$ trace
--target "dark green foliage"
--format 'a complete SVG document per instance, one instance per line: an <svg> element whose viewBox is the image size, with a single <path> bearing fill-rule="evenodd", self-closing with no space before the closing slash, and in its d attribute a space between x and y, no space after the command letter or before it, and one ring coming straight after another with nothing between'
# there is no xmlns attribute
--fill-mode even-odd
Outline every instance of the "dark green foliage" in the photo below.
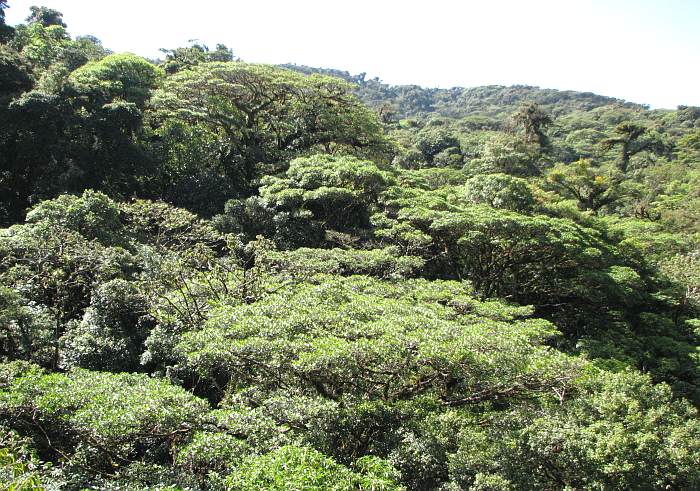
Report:
<svg viewBox="0 0 700 491"><path fill-rule="evenodd" d="M278 247L284 249L291 249L296 247L315 246L322 242L324 237L324 229L322 224L313 220L313 215L307 210L280 210L270 205L267 201L256 196L241 200L230 200L226 203L223 213L212 218L212 223L220 232L237 234L245 242L253 241L259 234L273 239Z"/></svg>
<svg viewBox="0 0 700 491"><path fill-rule="evenodd" d="M513 116L513 123L522 129L526 143L537 143L541 149L548 146L549 142L546 133L548 127L552 125L553 121L551 117L545 112L535 103L529 103L522 106Z"/></svg>
<svg viewBox="0 0 700 491"><path fill-rule="evenodd" d="M632 123L621 123L615 127L614 131L615 135L603 141L604 147L608 149L614 146L619 145L621 149L621 155L619 165L621 171L626 172L629 160L633 152L631 146L639 137L645 133L646 129L640 125Z"/></svg>
<svg viewBox="0 0 700 491"><path fill-rule="evenodd" d="M43 365L50 365L54 355L54 323L51 313L46 307L39 305L34 305L29 301L21 297L16 290L0 286L0 324L2 328L0 354L3 360L30 360Z"/></svg>
<svg viewBox="0 0 700 491"><path fill-rule="evenodd" d="M62 90L62 97L37 91L27 92L9 104L7 117L12 121L0 142L3 147L3 168L7 169L6 185L13 190L5 202L11 219L21 216L27 207L43 199L53 197L61 192L80 192L88 187L105 191L113 195L128 195L130 190L147 188L145 181L150 160L134 137L140 132L142 113L139 109L156 72L147 62L134 56L121 59L115 55L76 70ZM115 71L124 70L123 76L115 77ZM127 72L126 65L134 69L134 73Z"/></svg>
<svg viewBox="0 0 700 491"><path fill-rule="evenodd" d="M438 126L439 127L428 127L418 134L415 144L417 148L423 155L428 164L434 164L439 167L459 167L461 158L455 158L453 165L445 165L452 163L445 157L451 153L446 153L449 149L454 149L454 155L460 155L459 146L459 141L445 129ZM443 159L437 158L443 155Z"/></svg>
<svg viewBox="0 0 700 491"><path fill-rule="evenodd" d="M529 303L537 299L544 303L566 297L580 280L579 275L591 268L599 268L606 254L604 244L597 239L595 231L584 229L568 221L541 216L529 216L482 206L474 206L456 210L422 208L418 204L401 209L397 214L397 220L383 235L409 239L417 233L430 238L431 246L425 254L432 257L439 274L444 277L469 279L483 297L500 296ZM566 288L567 281L572 281Z"/></svg>
<svg viewBox="0 0 700 491"><path fill-rule="evenodd" d="M43 491L42 483L38 473L42 466L31 446L29 439L23 438L15 432L0 425L0 481L8 490L29 491Z"/></svg>
<svg viewBox="0 0 700 491"><path fill-rule="evenodd" d="M7 4L7 0L0 0L0 43L4 43L11 39L14 34L14 29L6 24L5 19L5 14L4 10L8 7Z"/></svg>
<svg viewBox="0 0 700 491"><path fill-rule="evenodd" d="M62 13L53 9L46 7L41 7L33 6L29 8L31 13L26 20L28 24L40 24L45 27L56 25L64 28L68 26L62 21Z"/></svg>
<svg viewBox="0 0 700 491"><path fill-rule="evenodd" d="M6 99L31 89L33 80L30 73L30 69L22 59L17 52L6 46L0 44L0 98L3 108L6 103Z"/></svg>
<svg viewBox="0 0 700 491"><path fill-rule="evenodd" d="M398 250L392 248L365 250L322 249L299 248L293 251L285 252L270 252L262 259L274 270L285 271L300 277L321 273L345 276L359 274L383 278L404 278L417 276L424 265L425 261L417 257L399 255Z"/></svg>

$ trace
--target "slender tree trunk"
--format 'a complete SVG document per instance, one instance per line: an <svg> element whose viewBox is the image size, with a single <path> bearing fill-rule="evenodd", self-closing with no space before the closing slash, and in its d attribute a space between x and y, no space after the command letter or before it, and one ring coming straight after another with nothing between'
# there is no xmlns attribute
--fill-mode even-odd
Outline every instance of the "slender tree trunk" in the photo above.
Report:
<svg viewBox="0 0 700 491"><path fill-rule="evenodd" d="M622 143L621 157L620 166L620 170L626 174L629 163L630 155L630 144L626 142Z"/></svg>

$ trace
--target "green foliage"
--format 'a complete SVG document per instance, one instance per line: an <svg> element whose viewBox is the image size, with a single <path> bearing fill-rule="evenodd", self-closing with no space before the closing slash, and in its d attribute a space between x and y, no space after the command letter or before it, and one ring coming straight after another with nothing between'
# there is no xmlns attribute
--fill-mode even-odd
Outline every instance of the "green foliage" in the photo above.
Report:
<svg viewBox="0 0 700 491"><path fill-rule="evenodd" d="M190 142L191 145L215 145L220 149L210 164L215 170L238 182L244 191L261 172L260 164L280 167L292 157L313 149L337 150L341 149L369 152L380 150L383 145L381 129L374 115L360 104L349 92L349 86L340 80L321 76L306 77L290 71L269 66L247 64L240 62L212 62L197 65L168 77L152 100L156 120L166 122L175 120L201 128L202 142ZM162 133L169 139L178 136Z"/></svg>
<svg viewBox="0 0 700 491"><path fill-rule="evenodd" d="M692 308L700 307L700 256L697 251L685 254L679 254L661 259L660 268L663 273L676 282L681 291L680 297L682 304L689 304Z"/></svg>
<svg viewBox="0 0 700 491"><path fill-rule="evenodd" d="M311 157L294 159L290 164L283 178L269 176L262 180L263 186L260 190L261 197L272 206L285 211L308 210L313 214L314 219L323 221L329 228L344 230L356 227L367 227L372 205L376 203L380 193L394 182L390 173L382 170L374 163L347 156L339 157L324 155L316 155Z"/></svg>
<svg viewBox="0 0 700 491"><path fill-rule="evenodd" d="M9 96L14 96L20 93L31 89L33 82L30 69L17 52L4 45L0 45L0 100L4 107L5 99Z"/></svg>
<svg viewBox="0 0 700 491"><path fill-rule="evenodd" d="M580 280L580 274L590 268L597 268L605 254L605 245L597 239L595 231L579 227L566 220L554 219L544 216L528 216L483 206L476 206L454 211L407 206L397 213L399 222L430 237L432 243L427 253L444 276L469 279L484 298L493 295L516 299L528 303L537 299L555 299L568 295Z"/></svg>
<svg viewBox="0 0 700 491"><path fill-rule="evenodd" d="M166 51L160 66L131 54L110 54L94 36L71 38L58 11L34 6L27 24L12 29L4 24L5 0L0 0L0 223L0 288L0 478L13 489L195 489L698 489L700 425L695 405L700 404L700 306L697 257L700 107L656 110L588 93L563 92L523 86L438 89L388 85L340 71L236 62L230 49L197 44Z"/></svg>
<svg viewBox="0 0 700 491"><path fill-rule="evenodd" d="M42 485L38 472L41 466L27 439L23 439L15 432L0 426L0 481L6 491L41 491L45 489Z"/></svg>
<svg viewBox="0 0 700 491"><path fill-rule="evenodd" d="M166 73L171 74L188 69L201 63L214 62L230 62L235 61L232 51L222 44L217 44L216 49L212 51L205 45L196 44L186 47L182 47L170 50L164 49L160 51L166 54L166 58L162 63L162 67Z"/></svg>
<svg viewBox="0 0 700 491"><path fill-rule="evenodd" d="M547 175L547 181L549 185L567 198L576 199L579 209L596 212L605 206L610 205L621 198L620 182L621 178L616 172L594 166L590 160L580 160L570 164L559 164L550 170Z"/></svg>
<svg viewBox="0 0 700 491"><path fill-rule="evenodd" d="M327 489L338 490L395 490L404 489L395 483L389 466L365 459L358 465L360 472L354 471L337 463L311 448L298 446L285 446L269 454L249 459L227 478L228 489L247 490L267 489L272 490L302 489L315 490Z"/></svg>
<svg viewBox="0 0 700 491"><path fill-rule="evenodd" d="M250 242L260 235L271 238L277 246L283 249L291 249L295 247L311 246L318 245L323 239L323 226L318 222L313 220L313 215L307 210L280 211L270 206L265 200L255 196L242 200L229 200L224 207L224 212L212 218L212 223L216 229L224 233L235 234L245 242Z"/></svg>
<svg viewBox="0 0 700 491"><path fill-rule="evenodd" d="M3 329L0 338L0 356L5 360L30 360L43 365L49 365L54 355L54 323L51 313L45 306L33 304L21 296L16 290L0 285L0 325Z"/></svg>
<svg viewBox="0 0 700 491"><path fill-rule="evenodd" d="M98 61L89 63L71 73L69 80L77 92L93 99L98 98L105 100L119 99L142 107L149 95L149 91L155 87L162 74L161 70L139 56L128 54L112 54Z"/></svg>
<svg viewBox="0 0 700 491"><path fill-rule="evenodd" d="M662 148L662 143L652 134L648 130L645 126L632 122L622 122L614 128L612 136L602 141L603 149L609 149L619 145L621 152L618 165L622 173L627 172L631 157L644 150L651 149L659 152Z"/></svg>
<svg viewBox="0 0 700 491"><path fill-rule="evenodd" d="M497 134L489 139L485 145L483 151L479 157L469 161L465 164L465 168L473 173L503 173L521 176L537 175L539 170L536 164L536 151L533 146L512 135L504 134Z"/></svg>
<svg viewBox="0 0 700 491"><path fill-rule="evenodd" d="M0 276L3 310L1 316L5 327L2 346L4 356L32 360L44 366L81 366L99 369L140 371L139 359L145 349L143 344L153 325L148 312L155 293L171 288L190 274L185 265L207 268L215 261L217 252L227 249L223 237L191 213L165 205L141 201L119 205L100 193L87 192L80 196L62 196L55 200L45 201L29 213L29 223L6 230L0 236Z"/></svg>
<svg viewBox="0 0 700 491"><path fill-rule="evenodd" d="M222 476L251 455L252 449L246 441L226 433L205 431L201 431L194 434L192 441L179 451L176 458L177 465L182 467L190 473L198 475L206 479L207 475L211 479L211 473L216 473Z"/></svg>
<svg viewBox="0 0 700 491"><path fill-rule="evenodd" d="M535 205L535 198L526 180L504 174L488 174L475 176L466 181L463 187L455 188L456 198L461 201L473 204L485 204L491 207L523 212L531 211Z"/></svg>
<svg viewBox="0 0 700 491"><path fill-rule="evenodd" d="M40 24L45 27L56 25L64 28L67 27L62 20L62 13L53 9L46 7L31 6L30 9L31 15L25 20L30 24Z"/></svg>
<svg viewBox="0 0 700 491"><path fill-rule="evenodd" d="M454 155L461 156L459 149L459 141L445 129L438 126L439 127L427 127L417 135L415 144L417 148L423 155L428 165L434 163L439 167L458 167L461 162L461 157L457 158L452 162L445 158L450 153L444 153L453 148ZM443 159L438 157L443 155ZM450 163L454 165L444 165Z"/></svg>
<svg viewBox="0 0 700 491"><path fill-rule="evenodd" d="M178 348L186 355L189 366L216 384L229 381L237 387L256 385L272 390L290 384L307 393L337 400L365 396L390 401L424 393L433 394L448 405L473 403L497 395L516 399L567 379L571 363L536 343L556 334L545 321L524 321L507 324L496 321L477 320L468 314L452 319L461 309L494 310L488 317L501 317L498 305L481 305L467 297L463 301L475 307L462 306L457 300L450 308L431 302L417 306L406 293L387 284L361 277L342 280L329 277L320 284L302 284L268 296L250 305L227 307L213 311L203 329L185 334ZM414 295L429 288L429 283L419 282L406 287L417 289ZM460 291L459 283L445 286ZM488 332L500 332L498 337L490 337Z"/></svg>
<svg viewBox="0 0 700 491"><path fill-rule="evenodd" d="M398 250L392 248L367 250L319 249L299 248L293 251L277 252L269 252L263 259L268 266L277 271L284 271L301 278L308 277L318 273L346 276L359 274L387 279L392 279L416 277L426 261L416 257L400 255Z"/></svg>
<svg viewBox="0 0 700 491"><path fill-rule="evenodd" d="M136 285L122 279L115 279L104 283L93 291L90 306L86 308L81 321L74 321L68 325L66 332L61 339L62 349L62 364L68 367L78 367L117 372L139 370L139 357L143 350L143 343L150 328L150 319L146 316L148 304Z"/></svg>
<svg viewBox="0 0 700 491"><path fill-rule="evenodd" d="M680 160L689 164L700 162L700 131L697 130L687 134L679 139L677 143L677 151L679 160Z"/></svg>
<svg viewBox="0 0 700 491"><path fill-rule="evenodd" d="M522 106L512 117L514 124L522 128L526 143L537 143L542 149L548 145L548 140L545 133L548 127L553 124L552 118L535 103L529 103Z"/></svg>
<svg viewBox="0 0 700 491"><path fill-rule="evenodd" d="M14 34L14 29L6 24L5 19L5 14L4 10L8 7L7 4L7 0L0 0L0 43L4 43L8 40L11 39Z"/></svg>
<svg viewBox="0 0 700 491"><path fill-rule="evenodd" d="M80 197L71 195L63 195L53 200L44 201L35 207L27 214L26 222L38 224L43 223L66 229L79 234L89 240L96 239L105 244L118 243L122 231L117 204L101 193L87 190Z"/></svg>
<svg viewBox="0 0 700 491"><path fill-rule="evenodd" d="M131 203L121 205L120 210L126 227L138 242L147 244L159 249L185 250L198 244L212 247L223 244L223 237L212 226L186 210L173 207L165 203L142 200L137 200Z"/></svg>
<svg viewBox="0 0 700 491"><path fill-rule="evenodd" d="M614 375L601 373L584 383L583 392L579 397L546 414L529 420L517 433L518 442L514 449L508 448L507 437L495 446L505 453L495 457L505 457L507 464L496 473L513 483L519 489L539 489L543 487L558 486L577 488L634 489L692 488L698 485L698 475L693 462L700 450L696 443L700 427L692 409L686 403L673 401L668 387L651 385L647 377L626 372ZM474 456L479 450L467 439L465 448L460 450L459 459L453 463L455 471L465 472L459 465L478 468L483 466ZM499 467L482 461L492 469ZM504 425L502 431L509 432L508 426ZM679 446L685 449L679 452Z"/></svg>
<svg viewBox="0 0 700 491"><path fill-rule="evenodd" d="M25 59L34 67L39 71L45 71L53 64L61 59L63 54L64 49L69 43L70 39L64 27L56 24L46 26L41 23L36 23L26 26L20 26L17 30L13 40L11 46L18 50Z"/></svg>
<svg viewBox="0 0 700 491"><path fill-rule="evenodd" d="M117 375L79 370L64 374L45 375L32 369L27 373L8 379L0 396L0 419L22 429L33 437L38 449L46 456L64 455L72 458L78 467L82 465L107 472L136 459L153 462L163 462L167 460L170 449L181 436L189 433L207 408L207 404L179 388L144 375L121 374Z"/></svg>

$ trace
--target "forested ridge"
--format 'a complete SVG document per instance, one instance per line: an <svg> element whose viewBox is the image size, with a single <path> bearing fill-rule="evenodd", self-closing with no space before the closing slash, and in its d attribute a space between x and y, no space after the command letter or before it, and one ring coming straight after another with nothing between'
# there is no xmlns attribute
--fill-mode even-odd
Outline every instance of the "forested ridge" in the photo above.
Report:
<svg viewBox="0 0 700 491"><path fill-rule="evenodd" d="M346 72L293 65L273 66L240 61L229 47L197 44L162 51L159 61L108 50L95 36L72 37L60 11L33 6L24 24L5 25L6 0L0 0L0 377L0 480L2 489L343 490L700 489L700 107L663 110L592 94L522 86L439 89L390 85Z"/></svg>

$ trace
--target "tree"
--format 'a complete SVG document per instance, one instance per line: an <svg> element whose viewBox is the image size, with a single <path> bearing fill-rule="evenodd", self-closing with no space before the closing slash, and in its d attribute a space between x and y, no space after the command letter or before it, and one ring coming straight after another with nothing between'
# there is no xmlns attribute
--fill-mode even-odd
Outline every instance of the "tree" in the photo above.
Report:
<svg viewBox="0 0 700 491"><path fill-rule="evenodd" d="M223 44L217 44L215 51L210 51L208 46L195 43L188 47L182 47L174 49L161 49L160 51L166 55L166 59L160 64L166 73L171 74L181 71L206 62L231 62L235 60L232 50L227 47Z"/></svg>
<svg viewBox="0 0 700 491"><path fill-rule="evenodd" d="M162 70L152 64L143 58L129 53L109 55L99 60L87 64L71 73L69 80L74 90L81 96L90 98L88 103L92 105L104 104L117 99L134 104L139 108L143 107L150 94L163 75Z"/></svg>
<svg viewBox="0 0 700 491"><path fill-rule="evenodd" d="M0 111L4 111L10 99L32 88L33 82L30 69L17 52L4 45L0 45Z"/></svg>
<svg viewBox="0 0 700 491"><path fill-rule="evenodd" d="M31 66L34 72L43 74L48 71L51 66L60 62L65 49L70 43L70 37L65 28L59 25L51 25L45 26L41 23L35 23L33 24L18 26L14 37L11 46L20 52L22 56Z"/></svg>
<svg viewBox="0 0 700 491"><path fill-rule="evenodd" d="M500 420L494 418L482 429L474 426L465 428L459 438L459 449L451 456L450 474L460 489L471 489L486 480L504 485L496 488L486 486L478 489L553 489L692 489L700 485L700 474L694 461L700 456L698 445L690 442L699 438L700 432L696 409L683 400L675 400L666 384L653 385L648 376L628 371L613 373L592 370L576 384L579 395L552 406L540 414L530 411L522 411Z"/></svg>
<svg viewBox="0 0 700 491"><path fill-rule="evenodd" d="M56 10L46 7L31 6L30 9L31 14L26 18L27 24L40 24L45 27L54 26L59 26L63 28L67 27L63 20L63 14Z"/></svg>
<svg viewBox="0 0 700 491"><path fill-rule="evenodd" d="M579 209L597 212L603 207L613 203L622 197L620 186L622 177L613 172L593 165L592 160L582 159L570 164L559 163L547 173L547 181L549 185L565 197L576 199Z"/></svg>
<svg viewBox="0 0 700 491"><path fill-rule="evenodd" d="M18 51L31 67L36 81L36 87L44 93L58 94L62 92L69 74L74 70L91 61L99 60L108 54L108 50L104 49L98 39L93 36L81 36L72 40L64 27L55 24L47 26L39 22L27 25L21 25L17 27L11 46Z"/></svg>
<svg viewBox="0 0 700 491"><path fill-rule="evenodd" d="M28 224L12 228L0 237L0 250L2 254L0 265L0 280L6 285L23 292L23 296L37 307L37 321L49 314L52 320L51 345L53 352L47 364L56 368L60 361L59 339L63 334L68 322L79 317L89 302L91 289L99 274L101 259L104 248L96 239L100 238L104 240L120 225L115 218L116 207L100 193L87 193L83 198L64 196L55 202L45 201L27 215ZM38 342L37 330L29 339L34 341L32 351L39 351L44 341ZM21 326L21 319L15 316L15 321Z"/></svg>
<svg viewBox="0 0 700 491"><path fill-rule="evenodd" d="M246 64L241 62L211 62L197 65L168 77L161 88L154 95L152 103L155 126L172 121L181 122L199 131L201 139L194 143L217 149L210 162L205 163L235 182L241 190L247 191L266 166L276 169L284 168L291 157L313 149L321 149L330 152L345 149L362 153L382 150L384 143L381 126L372 112L360 104L351 93L351 86L340 79L317 75L305 76L291 71L270 66ZM177 136L168 130L169 126L160 126L162 136L170 145L178 143Z"/></svg>
<svg viewBox="0 0 700 491"><path fill-rule="evenodd" d="M550 115L540 108L538 104L532 102L522 106L512 117L514 124L522 129L526 143L537 143L541 149L547 147L549 143L546 134L546 129L554 123Z"/></svg>
<svg viewBox="0 0 700 491"><path fill-rule="evenodd" d="M700 162L700 130L696 130L689 133L680 138L677 142L677 146L676 153L678 158L682 161L688 164L696 164Z"/></svg>
<svg viewBox="0 0 700 491"><path fill-rule="evenodd" d="M525 179L503 174L488 174L486 175L477 175L468 179L461 188L456 188L456 196L458 200L462 199L471 204L485 204L495 208L501 208L521 212L527 212L533 209L535 202L533 194Z"/></svg>
<svg viewBox="0 0 700 491"><path fill-rule="evenodd" d="M130 195L145 187L145 180L153 181L154 169L148 165L152 163L138 139L141 130L142 108L152 86L158 80L159 70L141 58L131 55L113 55L100 61L91 63L73 72L66 83L59 83L58 94L37 90L27 92L10 103L6 111L0 111L0 118L7 122L0 136L0 159L4 172L0 186L11 191L5 195L8 219L19 219L27 208L42 199L51 198L62 192L80 193L87 188L103 190L112 195Z"/></svg>
<svg viewBox="0 0 700 491"><path fill-rule="evenodd" d="M14 29L10 26L5 23L5 14L4 10L8 7L7 4L7 0L0 0L0 43L5 43L11 39L14 33Z"/></svg>
<svg viewBox="0 0 700 491"><path fill-rule="evenodd" d="M458 212L408 208L401 211L400 217L432 238L431 252L436 266L444 277L466 279L472 282L477 292L484 298L493 296L510 298L523 303L553 303L572 294L577 288L580 275L587 269L600 267L600 252L596 249L604 247L596 240L594 232L570 223L542 216L529 216L483 206L474 206Z"/></svg>
<svg viewBox="0 0 700 491"><path fill-rule="evenodd" d="M147 314L147 303L136 284L122 279L115 279L103 283L93 291L90 305L85 311L81 320L72 320L61 339L62 351L62 365L69 368L80 367L96 370L119 372L130 372L139 371L140 367L139 359L143 349L143 343L152 325Z"/></svg>
<svg viewBox="0 0 700 491"><path fill-rule="evenodd" d="M439 126L437 127L427 127L418 133L415 144L417 149L423 154L428 164L432 164L435 159L440 153L452 148L455 154L459 155L460 159L457 160L456 164L461 164L461 156L459 140L448 130Z"/></svg>
<svg viewBox="0 0 700 491"><path fill-rule="evenodd" d="M641 137L649 131L647 127L633 122L624 122L619 124L614 128L612 136L602 141L602 146L604 150L608 150L616 146L620 146L620 153L619 168L621 172L626 173L630 162L630 157L644 150L651 149L658 149L661 143L653 138L641 139Z"/></svg>
<svg viewBox="0 0 700 491"><path fill-rule="evenodd" d="M61 138L65 133L65 108L56 97L32 92L28 92L11 102L5 111L0 113L3 117L4 131L0 133L0 165L3 171L0 181L0 188L3 192L2 203L3 223L14 223L22 218L27 208L43 197L51 196L61 183L59 167L64 158L65 147ZM37 145L36 141L41 141L43 145Z"/></svg>
<svg viewBox="0 0 700 491"><path fill-rule="evenodd" d="M430 397L444 407L457 407L497 398L514 401L547 391L576 374L576 362L545 348L544 341L555 332L551 324L543 320L519 319L530 309L514 308L498 303L484 304L473 299L468 285L457 282L431 282L420 280L394 285L390 282L361 276L345 278L321 276L300 279L293 288L281 288L253 303L224 306L212 312L204 327L181 334L175 349L186 358L185 365L194 370L222 395L229 383L239 387L255 387L273 394L292 384L304 395L334 404L353 404L359 400L380 400L387 404L422 396ZM520 366L532 366L528 382L519 375ZM267 326L265 330L252 329L253 324ZM477 317L461 314L475 312Z"/></svg>
<svg viewBox="0 0 700 491"><path fill-rule="evenodd" d="M324 221L328 227L343 230L355 227L368 227L371 208L376 203L380 193L394 181L389 173L381 170L373 162L365 161L352 157L340 157L325 155L315 155L307 158L299 158L292 161L283 178L270 176L264 177L260 195L272 206L284 211L305 210L312 211L314 219Z"/></svg>
<svg viewBox="0 0 700 491"><path fill-rule="evenodd" d="M109 473L134 460L157 462L168 458L167 451L175 446L179 436L189 433L208 409L208 404L181 388L145 375L100 373L77 369L67 374L46 374L35 366L16 363L2 366L3 390L0 396L0 413L4 420L12 419L16 425L25 427L45 456L71 458L76 465L73 472L81 468L81 462L92 474Z"/></svg>
<svg viewBox="0 0 700 491"><path fill-rule="evenodd" d="M502 173L523 177L537 175L541 173L537 160L537 149L536 144L529 144L513 135L499 133L494 135L487 140L481 153L477 158L472 159L467 162L465 169L477 174Z"/></svg>
<svg viewBox="0 0 700 491"><path fill-rule="evenodd" d="M0 325L2 329L0 333L0 359L9 360L27 360L46 366L51 366L54 354L54 324L50 310L25 299L16 290L0 285Z"/></svg>

